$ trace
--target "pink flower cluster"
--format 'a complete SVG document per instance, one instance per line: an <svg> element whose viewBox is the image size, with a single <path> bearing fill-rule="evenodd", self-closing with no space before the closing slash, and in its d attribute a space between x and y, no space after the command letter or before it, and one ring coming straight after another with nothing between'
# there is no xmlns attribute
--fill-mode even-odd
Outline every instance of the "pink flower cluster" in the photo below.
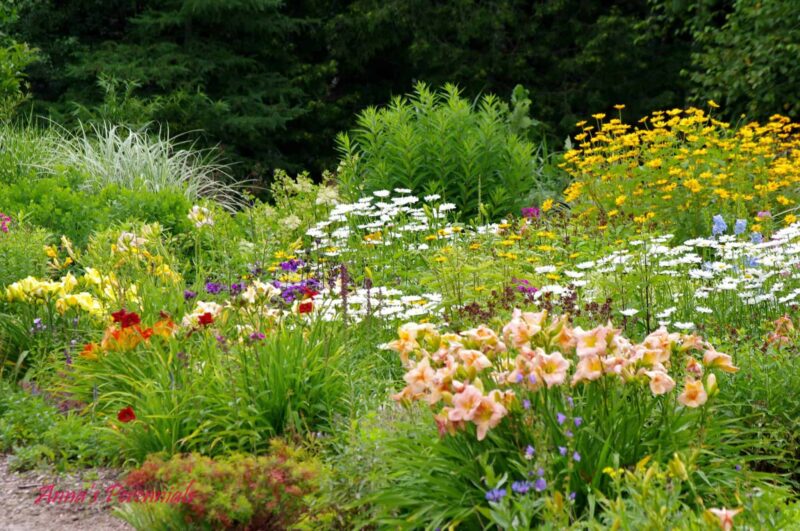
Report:
<svg viewBox="0 0 800 531"><path fill-rule="evenodd" d="M613 378L621 383L637 382L648 384L653 396L671 392L677 384L669 372L684 377L684 387L677 400L686 407L701 407L716 388L716 376L710 372L703 383L704 368L714 367L726 372L737 372L729 355L718 352L698 336L667 332L663 327L647 336L641 343L634 344L609 323L589 330L570 326L567 315L548 320L547 312L523 312L517 309L499 334L484 325L459 333L440 333L432 324L407 323L399 328L399 338L386 346L398 352L406 369L404 389L392 398L399 401L426 400L432 407L441 402L445 404L435 417L441 433L454 433L470 422L476 425L478 441L485 438L487 431L497 426L510 409L518 405L517 392L531 392L563 385L589 384L603 378Z"/></svg>
<svg viewBox="0 0 800 531"><path fill-rule="evenodd" d="M5 232L3 233L8 233L9 229L8 226L12 219L4 213L0 212L0 231Z"/></svg>

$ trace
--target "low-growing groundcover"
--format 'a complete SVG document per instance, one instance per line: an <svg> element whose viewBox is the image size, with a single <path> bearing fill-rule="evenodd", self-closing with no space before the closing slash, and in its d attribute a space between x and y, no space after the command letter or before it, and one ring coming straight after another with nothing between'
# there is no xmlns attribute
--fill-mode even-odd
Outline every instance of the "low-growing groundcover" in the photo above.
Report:
<svg viewBox="0 0 800 531"><path fill-rule="evenodd" d="M38 175L37 165L24 166L41 188L10 179L0 193L0 352L3 382L0 397L0 445L15 468L114 465L127 470L126 489L151 496L119 507L115 514L139 529L791 529L800 519L797 485L800 479L798 318L800 227L792 210L798 197L793 162L800 132L788 118L733 127L696 108L655 113L634 128L617 119L582 125L560 163L573 180L562 196L534 193L492 203L491 212L452 192L476 182L441 182L427 191L401 187L414 179L386 174L358 184L379 158L362 157L341 188L334 172L317 185L307 176L276 172L269 204L254 200L234 187L187 190L178 178L159 193L153 179L109 178L87 162L99 152L82 144L80 153ZM73 199L64 202L64 231L39 199L47 189ZM182 492L189 486L193 494L177 503L151 501L154 492ZM204 179L193 156L183 155L186 179ZM170 150L151 151L160 162L137 167L169 167ZM140 194L148 207L137 212L128 200ZM86 218L83 208L97 204L104 209ZM414 136L414 128L395 122L392 127ZM408 107L383 116L400 121Z"/></svg>

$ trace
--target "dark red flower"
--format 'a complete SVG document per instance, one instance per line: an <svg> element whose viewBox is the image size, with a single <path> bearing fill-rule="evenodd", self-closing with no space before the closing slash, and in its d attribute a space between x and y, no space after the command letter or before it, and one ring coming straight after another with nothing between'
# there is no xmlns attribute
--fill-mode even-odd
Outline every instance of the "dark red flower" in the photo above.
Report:
<svg viewBox="0 0 800 531"><path fill-rule="evenodd" d="M132 421L136 419L136 416L132 407L129 406L120 410L117 417L119 421L123 423L127 423Z"/></svg>
<svg viewBox="0 0 800 531"><path fill-rule="evenodd" d="M204 313L198 317L198 324L206 326L211 324L215 321L213 316L210 312L206 312Z"/></svg>
<svg viewBox="0 0 800 531"><path fill-rule="evenodd" d="M112 315L114 322L119 323L122 328L127 328L132 326L137 325L142 322L139 315L134 312L127 312L124 308L116 312L112 313Z"/></svg>
<svg viewBox="0 0 800 531"><path fill-rule="evenodd" d="M302 293L304 294L304 298L312 298L317 295L318 295L318 292L306 286L305 285L302 289Z"/></svg>
<svg viewBox="0 0 800 531"><path fill-rule="evenodd" d="M298 313L302 314L311 313L313 309L313 303L311 300L307 300L302 302L298 305Z"/></svg>

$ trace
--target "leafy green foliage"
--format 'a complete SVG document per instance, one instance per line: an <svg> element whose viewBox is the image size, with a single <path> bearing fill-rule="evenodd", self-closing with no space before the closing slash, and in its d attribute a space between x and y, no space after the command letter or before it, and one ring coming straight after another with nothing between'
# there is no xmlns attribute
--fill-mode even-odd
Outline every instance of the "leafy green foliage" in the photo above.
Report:
<svg viewBox="0 0 800 531"><path fill-rule="evenodd" d="M92 233L116 221L131 220L154 221L158 220L171 230L177 232L187 230L191 223L185 217L192 205L180 191L151 192L143 190L129 190L113 184L104 187L97 194L88 194L80 188L84 181L79 175L71 174L41 178L31 182L22 182L0 188L0 209L13 213L22 213L30 223L67 236L79 245L85 244Z"/></svg>
<svg viewBox="0 0 800 531"><path fill-rule="evenodd" d="M754 0L738 0L731 2L716 2L707 0L703 2L654 2L654 12L660 21L677 21L682 30L693 38L691 66L683 72L691 82L691 99L698 103L713 99L720 103L726 116L735 119L745 112L750 119L763 120L778 112L796 117L800 111L797 86L800 81L800 68L795 60L800 50L800 29L797 23L797 4L790 0L774 0L766 2Z"/></svg>
<svg viewBox="0 0 800 531"><path fill-rule="evenodd" d="M421 82L409 98L398 97L386 108L369 108L359 115L356 130L338 137L339 148L343 158L339 178L351 195L360 190L372 191L396 188L408 188L418 193L441 194L445 200L455 202L466 217L483 216L493 218L515 211L530 202L533 191L548 184L539 181L542 163L535 145L513 132L507 108L494 96L488 95L472 106L454 85L447 85L439 92L432 91ZM520 128L524 116L516 115L513 126Z"/></svg>
<svg viewBox="0 0 800 531"><path fill-rule="evenodd" d="M13 389L8 383L2 382L0 388L0 450L13 453L8 464L13 469L27 469L46 464L54 464L60 469L77 466L97 465L113 461L114 448L89 420L74 413L62 414L52 405L46 402L42 396L34 396L24 391Z"/></svg>
<svg viewBox="0 0 800 531"><path fill-rule="evenodd" d="M7 233L0 232L0 288L28 276L44 277L47 271L47 258L43 250L48 240L48 234L43 230L12 219Z"/></svg>
<svg viewBox="0 0 800 531"><path fill-rule="evenodd" d="M29 96L25 91L27 86L24 73L25 68L37 59L36 50L32 49L25 44L16 42L3 46L0 39L0 120L6 120L12 117L15 111Z"/></svg>

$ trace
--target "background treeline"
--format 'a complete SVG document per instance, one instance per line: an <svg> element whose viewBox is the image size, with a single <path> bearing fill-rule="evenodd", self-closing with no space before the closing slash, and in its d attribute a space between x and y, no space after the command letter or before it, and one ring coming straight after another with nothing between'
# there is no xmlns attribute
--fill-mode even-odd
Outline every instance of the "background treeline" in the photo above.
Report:
<svg viewBox="0 0 800 531"><path fill-rule="evenodd" d="M559 148L577 120L625 102L627 117L635 118L658 108L714 99L722 105L726 118L763 118L777 112L797 116L800 81L800 15L794 0L626 0L614 2L595 0L3 0L0 10L0 115L45 116L70 129L80 123L107 121L137 126L151 124L175 134L188 132L205 145L220 144L229 160L237 161L240 175L263 180L277 167L317 171L335 165L335 133L353 126L355 113L370 105L386 104L392 95L407 93L420 79L434 86L455 82L469 99L490 91L508 99L517 83L530 90L531 113L538 121L529 134L546 137Z"/></svg>

